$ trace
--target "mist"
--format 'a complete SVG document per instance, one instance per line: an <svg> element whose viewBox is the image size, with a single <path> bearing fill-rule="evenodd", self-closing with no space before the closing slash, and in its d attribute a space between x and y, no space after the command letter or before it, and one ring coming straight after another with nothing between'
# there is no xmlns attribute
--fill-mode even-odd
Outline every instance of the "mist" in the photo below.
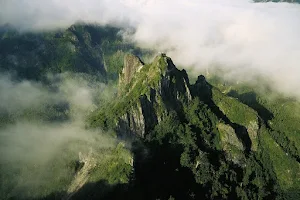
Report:
<svg viewBox="0 0 300 200"><path fill-rule="evenodd" d="M191 0L187 1L177 0L118 0L114 1L102 0L67 0L63 1L51 0L5 0L0 2L0 25L9 24L16 26L22 31L41 31L67 27L78 21L103 25L111 25L126 28L134 29L134 31L125 31L124 38L132 41L141 47L149 48L166 52L179 65L199 73L204 71L213 72L216 68L221 69L223 77L228 80L255 82L257 76L264 77L274 90L290 96L300 97L298 90L300 86L299 76L300 50L300 28L299 24L300 14L300 5L288 3L254 3L248 0Z"/></svg>
<svg viewBox="0 0 300 200"><path fill-rule="evenodd" d="M49 85L43 85L42 83L30 81L15 81L8 75L0 75L0 162L1 180L0 195L1 199L20 198L35 198L39 197L67 189L66 185L70 184L75 174L75 166L79 159L79 154L86 155L92 151L97 155L101 151L116 147L118 142L115 137L100 130L85 128L85 120L87 115L94 109L110 98L113 93L114 89L96 81L92 76L81 74L64 73L66 74L49 75L48 79ZM10 119L9 122L3 121L6 117Z"/></svg>
<svg viewBox="0 0 300 200"><path fill-rule="evenodd" d="M165 3L149 5L149 9L145 10L146 20L139 24L136 32L133 36L133 39L142 45L146 45L150 47L156 47L161 50L168 52L178 65L188 66L196 71L204 71L203 69L213 73L215 69L221 69L223 77L229 80L255 82L256 75L262 76L276 91L283 92L287 95L294 95L300 97L298 90L300 83L299 79L300 45L300 41L298 37L300 30L299 22L300 16L300 7L298 4L278 3L252 3L248 1L208 1L178 1Z"/></svg>
<svg viewBox="0 0 300 200"><path fill-rule="evenodd" d="M300 26L300 5L288 3L254 3L248 0L62 0L0 0L0 26L10 25L17 28L21 32L41 32L67 28L75 23L80 22L114 26L124 29L121 33L126 41L134 42L138 47L153 49L159 52L166 52L174 61L176 65L183 67L197 75L206 72L213 74L217 72L226 80L237 82L243 81L255 85L259 85L263 82L257 82L257 77L276 91L289 96L300 98ZM59 190L70 182L75 172L70 164L78 159L79 152L88 153L91 148L95 151L115 147L118 141L100 130L86 130L84 122L87 115L112 97L117 89L97 82L96 78L82 74L70 74L48 75L51 88L39 82L29 81L16 81L8 74L0 76L0 171L6 173L0 174L1 183L0 198L7 199L14 197L18 194L33 198L30 194L50 194Z"/></svg>

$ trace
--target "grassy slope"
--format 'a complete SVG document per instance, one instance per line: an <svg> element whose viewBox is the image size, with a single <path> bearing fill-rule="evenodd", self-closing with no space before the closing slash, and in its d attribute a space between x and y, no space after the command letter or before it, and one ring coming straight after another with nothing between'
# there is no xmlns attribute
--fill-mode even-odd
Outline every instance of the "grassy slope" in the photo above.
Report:
<svg viewBox="0 0 300 200"><path fill-rule="evenodd" d="M134 47L132 44L124 42L118 32L121 30L113 27L102 27L94 25L77 25L70 26L70 29L51 32L35 33L19 33L13 29L9 29L5 31L0 32L0 70L18 74L18 78L23 78L37 80L41 80L48 73L60 73L68 71L75 72L80 72L92 74L99 76L104 81L112 80L116 81L118 74L122 68L124 55L128 52L134 53L140 56L144 56L151 55L151 52Z"/></svg>
<svg viewBox="0 0 300 200"><path fill-rule="evenodd" d="M123 59L125 52L130 51L140 53L140 50L132 46L121 41L121 38L116 36L118 30L113 28L106 27L86 26L77 25L67 30L49 33L28 33L22 34L12 31L0 32L0 71L16 72L18 80L26 79L43 80L48 73L74 72L75 76L78 72L83 72L79 76L87 74L99 75L97 81L104 81L103 76L99 78L102 72L100 68L103 63L107 74L107 79L115 81L123 64ZM0 167L1 173L0 199L41 198L56 193L65 192L78 170L78 152L73 152L73 149L77 149L76 144L72 143L61 151L62 153L44 164L24 163L21 162L13 167L8 164L1 163ZM132 170L131 155L129 150L119 145L115 148L105 149L97 152L97 164L93 171L89 174L88 182L93 183L101 180L105 180L111 185L128 182ZM19 120L26 120L34 123L38 121L53 122L61 122L68 119L68 108L61 109L51 101L48 105L43 105L36 108L29 109L15 113L1 113L0 118L0 127L4 126Z"/></svg>
<svg viewBox="0 0 300 200"><path fill-rule="evenodd" d="M122 92L123 94L122 98L118 98L117 100L112 102L106 107L107 109L97 111L93 114L89 120L92 126L96 126L105 127L105 126L112 127L116 124L118 118L124 115L132 106L136 106L138 102L140 97L145 94L145 95L149 95L150 87L154 88L158 86L160 79L160 71L163 71L166 67L166 63L163 57L158 56L151 64L147 64L142 67L140 71L137 72L128 85L124 88Z"/></svg>
<svg viewBox="0 0 300 200"><path fill-rule="evenodd" d="M299 154L299 150L300 134L300 111L299 107L300 103L297 101L283 96L273 91L268 91L263 93L246 84L222 84L221 79L214 77L211 82L218 88L225 93L231 95L256 110L268 128L262 128L259 134L260 141L258 150L263 156L269 158L270 163L263 162L266 167L269 166L274 172L281 188L288 193L293 194L297 196L291 196L288 198L299 198L298 194L294 194L294 191L300 189L300 166L296 159ZM245 117L246 116L251 113L240 108L236 110L242 110ZM239 119L244 119L244 117L240 115ZM271 117L266 118L267 114Z"/></svg>

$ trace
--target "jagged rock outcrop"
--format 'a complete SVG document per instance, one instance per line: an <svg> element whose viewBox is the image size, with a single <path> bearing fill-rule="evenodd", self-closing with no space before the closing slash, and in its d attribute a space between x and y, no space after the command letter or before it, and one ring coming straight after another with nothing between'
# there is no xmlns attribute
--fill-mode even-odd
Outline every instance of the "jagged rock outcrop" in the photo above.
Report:
<svg viewBox="0 0 300 200"><path fill-rule="evenodd" d="M277 168L270 167L277 161L278 156L268 152L282 151L280 159L284 160L295 150L290 150L286 153L279 149L290 147L276 145L276 141L271 137L278 138L277 132L269 132L268 128L253 105L245 103L238 98L221 91L216 87L208 83L204 76L200 75L194 84L190 84L188 76L185 70L179 70L173 63L171 59L165 55L158 55L151 64L144 64L136 57L130 56L125 59L123 72L120 76L119 97L110 103L108 110L98 113L94 122L114 129L120 136L129 135L140 138L148 152L146 156L138 153L135 160L136 177L142 176L137 185L146 180L154 180L153 191L157 189L155 180L171 180L179 174L183 178L189 173L192 178L186 182L200 184L196 186L203 187L204 193L215 195L216 199L221 199L226 196L235 199L240 191L248 191L240 195L251 195L263 188L261 193L262 198L273 182L270 178L270 174L277 173L284 184L286 175L291 178L289 166L283 169L289 169L282 177L281 163L276 164ZM255 194L252 199L258 199ZM169 184L162 183L163 187ZM214 191L208 190L214 187ZM294 184L290 180L290 185Z"/></svg>
<svg viewBox="0 0 300 200"><path fill-rule="evenodd" d="M223 132L223 136L218 136L221 138L228 138L218 143L229 144L240 150L230 154L231 159L240 160L239 154L243 154L243 151L248 152L257 148L256 136L259 128L258 123L257 113L247 106L230 97L226 96L209 84L203 75L199 76L195 84L191 85L187 74L185 70L179 70L174 64L171 59L164 54L157 56L151 64L145 64L137 57L133 55L127 55L124 60L124 68L120 75L118 99L111 104L113 120L110 124L115 124L120 135L138 135L143 138L155 128L169 113L174 112L182 122L187 123L191 120L196 123L194 129L200 131L198 126L215 126L219 132ZM203 112L189 115L189 105L197 99L200 101L197 106L206 107L196 112ZM212 124L211 119L206 119L207 115L212 115L224 125L217 127L217 124ZM202 120L209 120L203 125ZM236 113L240 109L243 113ZM213 133L217 135L222 133ZM225 147L223 150L229 149ZM228 132L227 130L233 130Z"/></svg>
<svg viewBox="0 0 300 200"><path fill-rule="evenodd" d="M119 129L127 133L134 133L144 137L145 133L153 129L162 119L164 114L171 110L177 110L179 113L182 108L182 101L186 102L192 99L188 77L185 70L179 71L170 58L163 54L156 57L152 64L144 66L138 57L131 55L126 56L122 73L120 74L119 89L119 95L130 99L131 105L129 109L120 117L120 121L118 123Z"/></svg>
<svg viewBox="0 0 300 200"><path fill-rule="evenodd" d="M135 73L141 69L143 67L144 63L138 57L131 54L126 54L124 58L124 64L123 69L119 76L119 89L123 88L125 85L129 84Z"/></svg>

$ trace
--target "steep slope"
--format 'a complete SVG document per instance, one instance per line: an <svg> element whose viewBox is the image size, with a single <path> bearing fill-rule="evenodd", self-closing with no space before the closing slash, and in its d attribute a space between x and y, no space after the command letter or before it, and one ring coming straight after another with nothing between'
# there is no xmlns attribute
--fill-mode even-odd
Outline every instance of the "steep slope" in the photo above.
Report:
<svg viewBox="0 0 300 200"><path fill-rule="evenodd" d="M214 85L228 95L256 110L260 117L262 126L266 129L260 138L261 147L269 157L274 172L277 178L278 183L286 190L286 195L290 196L293 193L291 188L299 188L299 149L298 147L300 134L299 119L299 102L295 99L286 97L273 91L266 89L262 91L260 87L252 87L245 83L235 84L237 83L226 82L226 86L225 88L222 79L218 78L212 78ZM265 84L263 81L259 84ZM266 85L265 88L269 88Z"/></svg>
<svg viewBox="0 0 300 200"><path fill-rule="evenodd" d="M169 111L173 110L182 111L178 108L183 106L181 100L186 102L191 98L188 83L187 75L185 71L180 71L175 67L170 58L162 55L155 58L153 63L145 65L140 61L140 59L131 55L126 57L124 64L125 67L120 75L119 90L119 96L123 96L118 101L112 102L111 109L109 113L105 111L99 113L95 119L95 124L99 123L107 125L114 125L117 119L119 128L124 128L129 131L139 135L144 136L145 132L149 132ZM123 127L123 125L128 125L128 127ZM110 116L101 116L107 114ZM132 65L127 64L132 62ZM104 122L100 120L105 119Z"/></svg>
<svg viewBox="0 0 300 200"><path fill-rule="evenodd" d="M170 58L163 55L157 56L151 64L145 65L136 57L129 55L125 57L123 72L120 74L119 89L119 99L110 105L110 112L102 111L96 114L94 121L95 125L100 124L105 127L111 125L112 127L117 123L117 129L122 130L122 135L125 132L139 135L145 138L145 133L148 133L167 116L173 112L184 122L189 122L190 105L196 101L200 104L207 107L215 118L219 119L220 123L228 124L232 128L239 134L239 139L243 140L243 136L248 137L248 141L243 141L244 145L253 146L247 142L254 143L254 150L257 148L256 139L259 124L257 112L233 98L223 94L216 88L207 83L204 76L200 76L194 85L190 85L186 70L181 71L177 69Z"/></svg>
<svg viewBox="0 0 300 200"><path fill-rule="evenodd" d="M57 176L43 186L20 194L28 199L49 195L48 199L64 197L74 199L222 199L300 199L300 150L299 101L287 98L269 91L262 93L248 86L226 84L208 79L201 75L196 78L195 84L191 84L185 70L179 70L165 54L158 55L151 63L145 63L138 57L129 53L146 56L149 52L140 50L129 43L124 42L118 34L119 30L112 27L100 27L92 25L73 25L69 29L48 33L19 33L10 27L0 29L0 71L16 75L17 79L42 80L54 90L54 86L44 80L48 73L54 74L66 72L75 72L77 76L92 74L101 82L116 82L119 77L118 92L114 99L92 113L88 120L89 126L116 132L120 140L130 140L132 155L122 143L115 148L101 149L92 155L92 162L78 163L77 153L72 158L67 154L62 154L48 166L53 171L60 171L59 166L68 166L63 176ZM63 102L51 103L19 112L15 116L5 113L0 113L0 126L10 124L20 119L29 119L33 121L62 122L68 120L68 106ZM3 199L19 198L12 189L17 184L5 182L19 172L6 169L10 166L1 165L1 171L6 171L0 177L4 181L0 188ZM31 174L35 172L26 166L26 170ZM62 194L49 193L62 190ZM58 162L65 163L58 166Z"/></svg>
<svg viewBox="0 0 300 200"><path fill-rule="evenodd" d="M89 139L89 134L84 127L83 118L93 107L103 102L114 91L115 83L122 68L124 52L134 52L140 55L141 51L130 44L122 41L118 33L120 29L83 24L72 25L69 29L47 32L21 33L11 27L0 28L0 102L0 144L1 153L0 166L0 199L60 199L64 197L69 198L72 194L72 199L89 199L95 192L101 197L115 185L128 183L132 172L132 163L130 151L122 145L118 145L119 141L113 144L108 148L100 148L112 142L101 139L98 143L96 138L103 135L103 132L98 132L95 138ZM80 163L78 159L78 152L83 152L92 147L94 153L90 162ZM97 191L98 181L102 182L100 195ZM90 140L96 143L95 145L80 142ZM109 87L102 82L109 82Z"/></svg>
<svg viewBox="0 0 300 200"><path fill-rule="evenodd" d="M151 64L143 64L140 59L132 55L126 56L124 63L125 67L120 75L119 90L118 98L110 103L105 109L99 110L93 114L90 119L91 126L116 130L121 137L128 136L140 138L133 148L135 155L134 163L135 173L134 185L133 189L129 190L129 194L139 198L150 199L160 198L165 199L171 197L177 199L197 199L204 196L209 199L230 199L299 198L298 187L299 165L296 158L285 153L284 149L277 144L272 130L269 125L265 123L263 109L251 105L227 93L223 93L220 89L209 84L203 75L199 76L195 84L190 84L187 73L183 70L177 69L170 58L163 54L155 58Z"/></svg>
<svg viewBox="0 0 300 200"><path fill-rule="evenodd" d="M65 30L61 30L50 32L30 33L20 33L12 27L0 27L0 72L8 72L17 75L18 78L25 79L41 80L49 73L78 72L93 74L98 75L99 79L104 82L111 80L116 80L121 69L124 56L126 52L133 52L139 55L143 55L143 52L129 43L124 42L119 34L120 29L112 27L105 27L87 24L75 24Z"/></svg>

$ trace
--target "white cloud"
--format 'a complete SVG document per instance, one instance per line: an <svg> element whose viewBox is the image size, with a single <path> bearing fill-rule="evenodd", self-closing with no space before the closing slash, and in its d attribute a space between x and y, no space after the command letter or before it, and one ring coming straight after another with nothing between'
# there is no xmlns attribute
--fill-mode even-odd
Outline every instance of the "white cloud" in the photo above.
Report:
<svg viewBox="0 0 300 200"><path fill-rule="evenodd" d="M11 80L10 76L0 75L0 112L5 112L12 113L24 110L30 108L36 108L41 105L47 102L52 101L53 104L57 99L54 94L51 97L49 91L45 90L40 84L34 82L26 81L19 82L15 82Z"/></svg>
<svg viewBox="0 0 300 200"><path fill-rule="evenodd" d="M227 72L224 76L234 80L253 80L253 76L258 74L266 77L267 81L272 82L273 88L280 92L300 97L298 90L300 86L300 65L300 41L299 37L300 33L300 5L296 4L279 3L253 3L249 1L239 0L228 0L222 1L218 0L184 1L177 0L171 1L166 0L162 2L156 2L143 8L143 20L137 27L137 31L133 37L133 39L142 45L159 48L168 52L177 64L184 66L192 66L200 70L217 65Z"/></svg>
<svg viewBox="0 0 300 200"><path fill-rule="evenodd" d="M0 3L0 24L11 23L26 29L40 30L68 26L78 20L103 24L112 24L122 26L132 26L137 30L131 38L141 46L155 48L162 51L167 51L178 65L190 66L200 70L217 65L221 66L225 71L230 71L223 76L241 80L245 79L252 80L251 74L257 74L265 76L274 84L274 88L281 92L300 97L298 90L300 86L299 72L300 54L300 5L284 3L256 3L246 0L149 0L66 0L62 1L54 0L5 0Z"/></svg>
<svg viewBox="0 0 300 200"><path fill-rule="evenodd" d="M95 22L103 24L112 23L121 24L129 22L127 16L132 15L128 12L132 11L118 0L117 1L103 0L66 0L62 1L58 0L2 0L0 3L0 25L8 23L18 26L22 30L47 30L57 28L64 28L78 21L81 21L93 23Z"/></svg>
<svg viewBox="0 0 300 200"><path fill-rule="evenodd" d="M97 129L86 129L84 118L95 105L95 100L104 99L108 99L111 93L107 93L107 86L94 80L92 76L85 76L81 74L61 74L54 76L49 76L49 81L52 89L39 83L28 81L13 81L10 76L0 76L0 171L4 174L1 181L5 183L1 189L2 195L12 196L16 198L26 197L30 199L35 198L30 195L47 195L61 189L62 182L68 183L74 175L74 162L79 159L79 151L85 155L92 150L97 155L102 153L106 149L115 147L117 142L116 138ZM62 101L69 105L66 111L69 118L65 120L54 121L39 119L45 117L56 111L48 109L47 105L52 105ZM13 117L10 123L5 123L6 116ZM21 114L29 111L29 116ZM40 115L41 110L45 111Z"/></svg>

